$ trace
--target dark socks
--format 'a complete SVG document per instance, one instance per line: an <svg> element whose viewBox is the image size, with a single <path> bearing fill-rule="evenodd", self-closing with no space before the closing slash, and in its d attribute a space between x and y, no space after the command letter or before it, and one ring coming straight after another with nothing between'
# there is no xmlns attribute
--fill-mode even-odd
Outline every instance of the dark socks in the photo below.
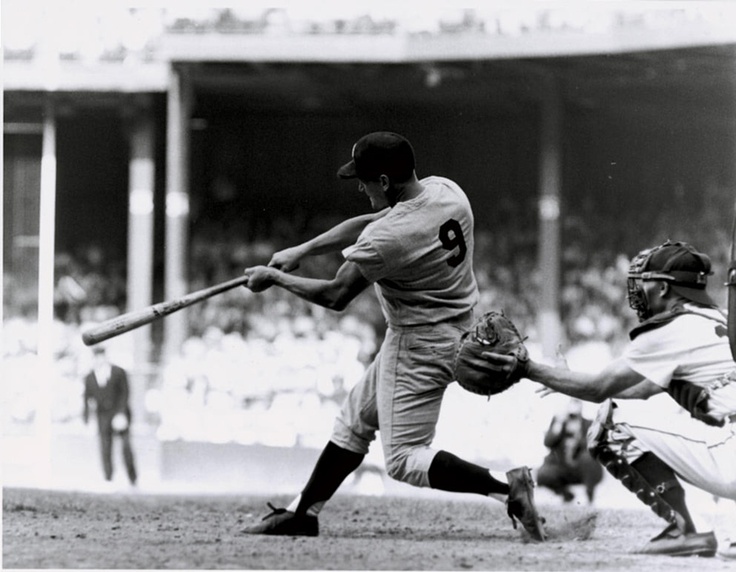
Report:
<svg viewBox="0 0 736 572"><path fill-rule="evenodd" d="M685 522L685 533L691 533L697 531L685 501L685 492L672 469L658 457L652 453L647 452L630 465L652 486L661 489L660 497L682 516Z"/></svg>
<svg viewBox="0 0 736 572"><path fill-rule="evenodd" d="M316 463L311 476L302 493L296 512L305 513L314 504L327 501L332 497L342 483L362 462L364 455L347 450L329 441Z"/></svg>
<svg viewBox="0 0 736 572"><path fill-rule="evenodd" d="M487 496L492 493L508 495L509 491L508 484L494 479L488 470L480 466L465 461L446 451L440 451L435 456L429 469L428 474L431 488L452 492L474 493Z"/></svg>

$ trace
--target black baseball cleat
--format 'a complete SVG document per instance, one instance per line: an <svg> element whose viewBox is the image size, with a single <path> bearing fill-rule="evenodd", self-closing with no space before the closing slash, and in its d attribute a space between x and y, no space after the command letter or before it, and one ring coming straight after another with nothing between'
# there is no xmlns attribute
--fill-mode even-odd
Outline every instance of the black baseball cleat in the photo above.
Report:
<svg viewBox="0 0 736 572"><path fill-rule="evenodd" d="M519 467L506 473L507 478L510 489L506 504L507 512L516 530L517 526L517 518L524 528L535 540L543 541L547 538L544 529L544 519L538 513L534 503L534 484L529 467Z"/></svg>
<svg viewBox="0 0 736 572"><path fill-rule="evenodd" d="M318 517L305 514L299 514L289 511L284 508L277 508L269 503L267 503L272 512L268 514L263 518L261 523L241 530L243 534L264 535L303 536L310 536L315 537L319 535Z"/></svg>
<svg viewBox="0 0 736 572"><path fill-rule="evenodd" d="M718 544L714 532L702 533L684 533L675 524L671 524L662 532L653 538L639 550L634 551L635 554L681 556L690 556L713 557L716 553Z"/></svg>

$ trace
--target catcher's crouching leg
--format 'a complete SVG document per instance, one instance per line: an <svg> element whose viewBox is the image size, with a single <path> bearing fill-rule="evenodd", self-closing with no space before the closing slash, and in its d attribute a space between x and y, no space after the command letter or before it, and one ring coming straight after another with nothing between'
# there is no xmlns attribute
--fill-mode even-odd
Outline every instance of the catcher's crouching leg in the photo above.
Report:
<svg viewBox="0 0 736 572"><path fill-rule="evenodd" d="M713 532L699 533L695 532L691 522L689 526L684 516L662 497L670 488L675 489L681 486L678 482L665 482L653 486L646 481L639 471L609 447L599 445L595 450L594 456L600 461L609 473L623 483L625 487L635 493L638 499L651 508L654 513L669 523L665 529L640 548L633 551L638 554L678 556L696 556L711 557L715 555L717 548L717 540Z"/></svg>
<svg viewBox="0 0 736 572"><path fill-rule="evenodd" d="M655 487L648 483L640 473L628 463L626 459L604 443L600 443L595 449L591 450L592 454L612 476L618 480L629 490L635 493L638 499L648 506L658 516L681 530L685 530L685 519L660 496L669 483L663 483Z"/></svg>
<svg viewBox="0 0 736 572"><path fill-rule="evenodd" d="M602 403L592 424L587 435L588 450L591 454L612 476L618 480L629 490L635 493L638 499L651 508L653 512L678 529L684 531L686 527L686 521L662 496L668 487L680 485L677 483L661 483L655 487L650 484L628 461L623 454L619 445L610 435L614 428L613 415L616 404L610 399Z"/></svg>
<svg viewBox="0 0 736 572"><path fill-rule="evenodd" d="M651 508L653 512L678 529L684 531L686 527L685 519L661 496L673 483L662 483L657 486L653 486L630 464L623 454L619 445L610 435L614 428L613 415L616 404L610 399L602 404L588 432L587 438L589 451L594 459L598 461L612 476L618 480L629 490L635 493L638 499Z"/></svg>

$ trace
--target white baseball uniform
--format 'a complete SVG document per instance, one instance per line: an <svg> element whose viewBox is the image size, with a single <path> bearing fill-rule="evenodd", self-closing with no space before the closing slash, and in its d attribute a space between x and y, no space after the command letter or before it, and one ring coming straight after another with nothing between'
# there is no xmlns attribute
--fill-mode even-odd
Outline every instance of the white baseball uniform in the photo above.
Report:
<svg viewBox="0 0 736 572"><path fill-rule="evenodd" d="M659 394L645 401L631 400L617 400L613 415L614 428L609 437L631 461L645 451L650 451L659 457L686 481L703 490L718 496L736 500L736 369L730 350L725 328L725 319L719 311L686 304L685 309L695 312L682 314L663 326L641 333L631 343L622 357L631 368L665 390L674 379L683 380L706 389L709 394L709 411L718 419L723 419L724 427L712 426L694 418L667 394Z"/></svg>

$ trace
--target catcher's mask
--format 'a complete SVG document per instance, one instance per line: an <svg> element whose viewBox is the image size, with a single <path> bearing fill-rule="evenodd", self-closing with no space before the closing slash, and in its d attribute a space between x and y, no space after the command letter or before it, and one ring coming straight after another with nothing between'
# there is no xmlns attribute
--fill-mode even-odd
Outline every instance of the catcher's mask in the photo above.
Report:
<svg viewBox="0 0 736 572"><path fill-rule="evenodd" d="M672 242L668 240L661 245L642 251L633 258L630 264L627 283L627 297L629 305L637 314L641 322L653 316L647 297L642 285L643 281L665 281L679 295L691 301L708 306L717 306L706 290L707 277L711 273L711 262L707 255L699 252L689 244L682 242Z"/></svg>

